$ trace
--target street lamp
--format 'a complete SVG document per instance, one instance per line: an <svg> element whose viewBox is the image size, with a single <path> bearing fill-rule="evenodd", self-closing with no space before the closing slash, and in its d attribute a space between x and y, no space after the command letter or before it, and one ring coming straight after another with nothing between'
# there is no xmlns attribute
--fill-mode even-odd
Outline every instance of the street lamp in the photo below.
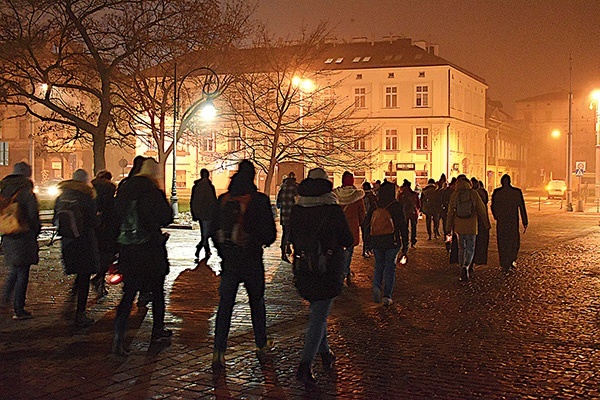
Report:
<svg viewBox="0 0 600 400"><path fill-rule="evenodd" d="M176 163L177 151L177 143L185 130L189 125L195 114L199 111L202 118L207 119L213 118L216 114L216 110L211 100L216 96L220 88L219 78L216 72L208 67L198 67L188 71L177 84L177 66L175 62L174 69L174 107L173 130L173 141L172 145L173 157L172 161L173 167L172 176L171 203L174 217L178 216L177 177ZM206 71L205 78L202 88L202 96L191 104L183 113L178 128L176 127L176 123L179 116L179 96L183 84L186 78L192 74L201 71Z"/></svg>
<svg viewBox="0 0 600 400"><path fill-rule="evenodd" d="M570 124L569 125L569 131L567 135L567 143L566 166L566 179L565 179L567 187L566 192L566 211L571 212L573 211L572 198L572 172L571 168L572 162L572 136ZM551 131L551 137L555 139L559 139L562 134L559 129L555 129Z"/></svg>
<svg viewBox="0 0 600 400"><path fill-rule="evenodd" d="M595 179L595 198L597 203L600 198L600 90L596 90L592 92L591 97L590 109L593 110L595 107L595 116L596 150Z"/></svg>
<svg viewBox="0 0 600 400"><path fill-rule="evenodd" d="M294 76L292 79L292 83L293 87L297 88L299 93L300 98L299 109L299 118L300 124L303 130L304 124L303 126L304 104L304 94L313 92L315 88L315 83L311 79L307 78L302 78L298 76Z"/></svg>

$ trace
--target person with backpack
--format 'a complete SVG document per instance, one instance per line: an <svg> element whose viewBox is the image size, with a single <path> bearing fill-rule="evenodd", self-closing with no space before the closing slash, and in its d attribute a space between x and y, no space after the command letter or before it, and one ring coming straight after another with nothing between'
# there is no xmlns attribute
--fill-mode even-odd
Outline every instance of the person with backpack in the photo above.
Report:
<svg viewBox="0 0 600 400"><path fill-rule="evenodd" d="M299 198L291 213L290 220L290 240L294 247L294 256L293 269L295 285L301 296L309 302L309 318L302 355L295 379L307 385L313 385L317 382L311 367L318 352L325 370L332 370L336 355L330 349L327 337L327 320L333 301L341 292L345 276L344 265L344 248L350 248L354 246L355 239L342 209L337 203L337 198L332 192L333 185L323 168L316 168L309 171L308 177L301 182L298 189Z"/></svg>
<svg viewBox="0 0 600 400"><path fill-rule="evenodd" d="M25 309L25 303L31 265L39 263L39 249L37 238L41 230L38 201L33 191L33 182L31 181L32 169L30 165L24 162L19 162L14 165L13 173L3 178L0 182L0 194L5 200L14 198L17 204L17 214L21 227L17 233L2 235L1 240L5 263L9 269L4 286L2 296L2 303L9 305L14 291L13 306L14 310L13 319L17 321L32 318L32 313Z"/></svg>
<svg viewBox="0 0 600 400"><path fill-rule="evenodd" d="M428 240L432 240L432 230L436 240L440 235L439 228L439 221L441 209L441 193L438 189L438 187L434 179L429 179L428 184L422 191L421 197L422 211L426 217L426 227L428 236Z"/></svg>
<svg viewBox="0 0 600 400"><path fill-rule="evenodd" d="M354 243L351 247L346 247L344 251L344 265L346 285L350 286L352 282L351 264L354 247L360 243L360 225L364 220L366 213L365 206L363 201L364 193L363 189L357 189L354 185L354 176L350 171L345 171L342 176L342 186L337 188L333 191L338 200L338 204L342 207L348 223L354 237Z"/></svg>
<svg viewBox="0 0 600 400"><path fill-rule="evenodd" d="M370 222L373 210L377 207L377 196L373 193L371 185L368 181L364 181L362 187L365 194L363 198L366 213L363 221L361 224L361 229L363 244L363 254L362 254L364 258L369 258L372 253L372 247L370 243Z"/></svg>
<svg viewBox="0 0 600 400"><path fill-rule="evenodd" d="M205 259L209 258L211 254L208 236L213 210L217 201L216 191L214 186L209 178L209 171L203 167L200 171L200 179L195 181L192 190L190 205L193 220L199 222L200 226L201 240L196 246L195 259L196 264L200 261L199 255L201 250L205 249Z"/></svg>
<svg viewBox="0 0 600 400"><path fill-rule="evenodd" d="M57 226L58 234L61 238L61 245L63 264L67 275L75 275L74 289L77 300L75 320L75 326L79 328L88 327L95 322L86 315L86 309L91 275L99 272L99 253L96 232L98 224L96 200L96 192L90 184L88 173L82 169L78 169L72 174L72 179L61 182L58 187L61 193L56 200L54 208L54 222Z"/></svg>
<svg viewBox="0 0 600 400"><path fill-rule="evenodd" d="M475 251L472 264L474 269L474 265L486 265L488 261L489 234L489 230L484 227L482 219L478 219L478 232L476 238ZM471 186L480 196L486 208L486 214L488 214L488 204L489 200L487 192L483 186L483 183L478 180L473 176L471 179Z"/></svg>
<svg viewBox="0 0 600 400"><path fill-rule="evenodd" d="M521 189L515 187L511 185L511 176L505 173L501 178L501 187L494 190L492 194L491 209L493 216L496 221L497 241L500 264L504 273L508 274L512 268L516 268L516 261L520 247L519 214L523 227L523 235L526 231L528 226L528 218L523 195Z"/></svg>
<svg viewBox="0 0 600 400"><path fill-rule="evenodd" d="M471 188L470 180L463 174L458 176L454 193L450 196L446 229L457 234L459 252L458 257L460 268L460 281L468 281L472 273L472 264L475 248L475 241L478 230L478 221L480 218L486 230L491 228L486 208L482 200L477 191Z"/></svg>
<svg viewBox="0 0 600 400"><path fill-rule="evenodd" d="M283 182L277 196L276 205L280 210L280 225L282 226L281 245L281 259L286 262L290 263L288 257L291 253L291 247L289 241L289 231L288 227L289 223L289 217L298 195L298 184L296 181L295 173L291 171L288 176Z"/></svg>
<svg viewBox="0 0 600 400"><path fill-rule="evenodd" d="M402 205L395 200L396 189L394 184L386 181L381 186L379 192L378 208L374 209L371 221L371 244L375 257L375 265L372 289L373 302L381 303L383 293L383 305L388 306L393 304L392 296L396 273L396 260L401 249L401 263L406 263L409 242L408 235L408 227Z"/></svg>
<svg viewBox="0 0 600 400"><path fill-rule="evenodd" d="M109 294L105 284L106 273L115 260L118 251L117 246L117 238L119 230L115 208L115 198L116 186L112 181L112 175L109 171L101 170L91 182L96 192L97 215L100 223L96 229L96 234L98 242L100 270L95 276L91 280L99 300Z"/></svg>
<svg viewBox="0 0 600 400"><path fill-rule="evenodd" d="M255 167L249 160L242 160L239 164L237 172L232 176L227 192L219 196L212 218L213 222L210 235L222 261L221 281L219 291L220 299L216 320L212 367L215 372L221 371L225 366L225 355L233 308L239 285L243 283L248 294L257 355L260 362L264 361L272 348L272 341L267 339L266 324L266 311L264 298L265 286L265 274L263 260L263 249L276 241L276 228L269 197L259 191L254 183Z"/></svg>
<svg viewBox="0 0 600 400"><path fill-rule="evenodd" d="M125 344L126 325L137 291L152 293L152 309L153 321L151 343L166 343L172 338L172 330L166 329L164 324L165 311L164 280L169 271L169 264L166 245L169 236L160 229L169 225L173 219L172 210L164 192L159 186L158 179L160 172L158 163L152 157L144 160L138 173L131 177L118 189L115 204L119 225L119 235L117 239L119 246L118 270L123 276L123 296L118 306L115 320L114 337L112 350L115 355L126 356L129 352Z"/></svg>
<svg viewBox="0 0 600 400"><path fill-rule="evenodd" d="M398 196L398 201L403 207L404 215L410 228L410 239L411 247L416 247L417 239L417 230L418 218L421 207L421 202L418 194L411 189L411 182L406 179L405 178L400 188Z"/></svg>

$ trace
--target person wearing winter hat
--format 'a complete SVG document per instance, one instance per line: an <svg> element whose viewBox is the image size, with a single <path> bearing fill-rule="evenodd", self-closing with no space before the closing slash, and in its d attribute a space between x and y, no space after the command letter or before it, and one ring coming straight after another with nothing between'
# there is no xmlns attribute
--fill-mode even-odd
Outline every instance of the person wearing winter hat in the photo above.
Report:
<svg viewBox="0 0 600 400"><path fill-rule="evenodd" d="M56 200L54 208L54 221L58 228L58 233L61 237L61 246L63 262L66 274L75 275L74 290L73 294L77 295L77 300L75 320L75 327L82 328L90 326L95 322L86 315L86 309L91 275L99 272L99 253L96 234L97 221L96 192L89 183L89 175L84 169L78 169L72 174L72 179L61 182L58 187L61 193Z"/></svg>
<svg viewBox="0 0 600 400"><path fill-rule="evenodd" d="M345 277L347 286L351 285L352 279L351 264L354 247L360 243L360 226L364 219L366 214L366 209L363 200L365 194L362 189L357 189L354 185L354 175L348 171L345 171L342 176L342 186L335 189L333 192L337 198L338 202L342 208L346 217L349 226L352 232L354 239L353 245L348 247L344 250L344 265Z"/></svg>
<svg viewBox="0 0 600 400"><path fill-rule="evenodd" d="M418 193L417 193L411 189L411 182L406 179L404 179L397 197L398 202L403 206L405 218L406 218L410 227L410 235L411 247L415 248L417 240L417 228L418 218L421 208L421 202Z"/></svg>
<svg viewBox="0 0 600 400"><path fill-rule="evenodd" d="M10 198L14 196L19 208L23 230L19 233L3 235L1 239L2 249L4 253L4 261L9 270L3 289L1 303L9 305L14 292L13 304L14 310L13 320L20 320L32 318L32 314L24 308L31 264L37 264L39 260L37 236L41 230L41 226L39 218L39 207L37 199L33 191L33 183L30 178L33 170L30 165L24 162L14 164L13 174L8 175L0 181L0 195L6 198Z"/></svg>
<svg viewBox="0 0 600 400"><path fill-rule="evenodd" d="M354 244L354 237L349 227L342 209L337 203L337 198L332 192L333 185L323 168L315 168L308 172L308 177L301 182L298 188L299 197L290 214L290 241L294 248L294 265L293 269L295 285L301 296L310 302L309 320L299 367L296 374L296 379L308 385L313 385L317 382L312 370L312 364L318 352L321 357L323 366L328 372L333 366L335 356L329 347L327 336L327 320L333 301L341 292L344 280L344 248L352 248ZM326 262L323 268L308 268L304 261L318 257L310 257L318 247L317 243L321 245L321 254L326 254Z"/></svg>
<svg viewBox="0 0 600 400"><path fill-rule="evenodd" d="M297 197L298 184L296 180L295 174L292 170L283 182L277 195L276 201L276 205L280 210L280 225L282 226L281 245L280 244L281 252L281 259L286 262L290 262L287 256L291 254L291 247L289 241L289 218Z"/></svg>

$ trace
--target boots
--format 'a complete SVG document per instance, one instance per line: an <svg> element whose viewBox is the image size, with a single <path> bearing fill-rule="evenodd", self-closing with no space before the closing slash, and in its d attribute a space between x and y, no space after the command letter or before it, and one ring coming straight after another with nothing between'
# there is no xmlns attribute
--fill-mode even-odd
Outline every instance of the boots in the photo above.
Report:
<svg viewBox="0 0 600 400"><path fill-rule="evenodd" d="M124 339L122 335L116 334L115 334L113 342L112 351L113 354L119 356L128 356L130 352L129 349L126 348L124 344Z"/></svg>
<svg viewBox="0 0 600 400"><path fill-rule="evenodd" d="M285 249L282 249L281 254L281 260L286 262L289 263L290 263L290 262L286 253Z"/></svg>
<svg viewBox="0 0 600 400"><path fill-rule="evenodd" d="M94 320L88 317L87 316L85 312L78 312L76 313L75 324L76 328L84 328L89 327L94 324Z"/></svg>
<svg viewBox="0 0 600 400"><path fill-rule="evenodd" d="M333 368L335 360L335 355L330 349L329 351L324 353L320 353L321 358L324 370L327 371L331 371Z"/></svg>
<svg viewBox="0 0 600 400"><path fill-rule="evenodd" d="M312 371L312 367L309 363L301 362L297 371L296 375L296 379L301 382L307 385L316 385L317 381Z"/></svg>

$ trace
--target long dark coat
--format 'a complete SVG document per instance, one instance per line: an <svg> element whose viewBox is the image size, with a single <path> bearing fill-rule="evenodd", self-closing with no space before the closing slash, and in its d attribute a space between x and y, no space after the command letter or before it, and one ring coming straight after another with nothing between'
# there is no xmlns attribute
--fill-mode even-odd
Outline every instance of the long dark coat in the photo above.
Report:
<svg viewBox="0 0 600 400"><path fill-rule="evenodd" d="M18 192L16 199L19 205L19 213L23 220L27 225L29 229L22 233L2 236L2 248L4 252L4 257L5 263L9 266L26 266L39 263L39 261L37 237L41 229L39 217L39 207L37 199L33 191L33 184L31 180L19 175L7 175L0 183L0 192L3 196L11 198L14 194Z"/></svg>
<svg viewBox="0 0 600 400"><path fill-rule="evenodd" d="M100 268L106 270L114 259L118 250L116 241L118 233L118 225L115 207L115 199L116 185L108 179L97 179L92 180L92 184L96 191L97 215L98 213L99 224L96 230L100 259Z"/></svg>
<svg viewBox="0 0 600 400"><path fill-rule="evenodd" d="M57 211L56 207L61 199L75 200L79 203L82 213L83 222L80 237L76 238L62 237L61 242L63 261L66 274L80 274L89 273L91 274L99 272L99 255L97 239L95 230L98 224L98 220L96 214L95 190L89 185L83 182L69 180L59 183L59 189L63 191L56 200L54 212L56 216Z"/></svg>
<svg viewBox="0 0 600 400"><path fill-rule="evenodd" d="M501 266L506 269L516 260L520 246L519 219L519 213L524 226L528 226L528 219L522 192L521 190L510 185L506 185L494 190L492 197L491 209L494 218L497 222L497 240L500 262Z"/></svg>
<svg viewBox="0 0 600 400"><path fill-rule="evenodd" d="M475 251L473 261L474 264L481 265L486 265L488 261L489 235L489 230L485 228L485 226L482 220L478 218L478 232L476 238ZM484 188L478 187L477 192L480 196L484 204L486 209L486 214L488 209L488 196L487 192Z"/></svg>
<svg viewBox="0 0 600 400"><path fill-rule="evenodd" d="M195 181L192 190L190 205L193 221L204 221L211 220L217 200L216 191L214 186L208 178L203 178Z"/></svg>
<svg viewBox="0 0 600 400"><path fill-rule="evenodd" d="M137 200L139 223L150 235L149 242L138 245L121 246L119 254L119 270L123 273L125 281L134 280L142 283L146 278L163 276L169 273L169 265L166 247L166 237L160 229L172 223L172 211L165 194L151 178L139 174L130 178L118 189L115 203L119 224L122 222L132 200Z"/></svg>

